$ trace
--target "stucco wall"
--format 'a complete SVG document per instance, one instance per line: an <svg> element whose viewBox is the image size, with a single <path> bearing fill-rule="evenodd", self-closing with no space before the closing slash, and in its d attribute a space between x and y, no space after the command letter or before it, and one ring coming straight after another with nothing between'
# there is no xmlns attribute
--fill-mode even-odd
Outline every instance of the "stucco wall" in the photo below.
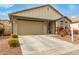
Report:
<svg viewBox="0 0 79 59"><path fill-rule="evenodd" d="M12 28L13 32L12 30L13 34L18 34L17 31L17 23L16 19L13 18L12 20L13 20L12 24L13 22L12 27Z"/></svg>
<svg viewBox="0 0 79 59"><path fill-rule="evenodd" d="M54 20L62 17L61 16L61 15L50 7L48 6L44 6L46 7L37 8L26 11L20 12L13 15L15 15L28 17L41 18L46 19L50 19Z"/></svg>
<svg viewBox="0 0 79 59"><path fill-rule="evenodd" d="M52 26L51 31L52 29L52 34L55 34L56 32L56 22L54 22L56 21L52 22Z"/></svg>
<svg viewBox="0 0 79 59"><path fill-rule="evenodd" d="M47 27L48 23L47 25L48 22L44 21L46 22L43 22L43 34L47 34Z"/></svg>

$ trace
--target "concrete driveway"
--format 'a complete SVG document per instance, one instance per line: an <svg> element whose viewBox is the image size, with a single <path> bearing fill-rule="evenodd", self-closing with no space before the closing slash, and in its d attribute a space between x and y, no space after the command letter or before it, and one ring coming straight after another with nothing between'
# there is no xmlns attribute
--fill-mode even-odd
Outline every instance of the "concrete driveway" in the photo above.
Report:
<svg viewBox="0 0 79 59"><path fill-rule="evenodd" d="M72 51L79 49L79 45L75 45L71 43L64 41L61 40L51 36L52 35L27 35L25 36L19 36L20 45L21 45L22 52L25 56L26 54L30 55L28 54L33 55L43 55L50 54L55 55L62 54Z"/></svg>

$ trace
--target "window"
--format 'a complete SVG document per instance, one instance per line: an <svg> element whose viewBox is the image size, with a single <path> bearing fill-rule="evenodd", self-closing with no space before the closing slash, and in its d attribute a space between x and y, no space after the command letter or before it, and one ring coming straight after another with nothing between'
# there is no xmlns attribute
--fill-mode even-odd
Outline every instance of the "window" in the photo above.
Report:
<svg viewBox="0 0 79 59"><path fill-rule="evenodd" d="M66 20L65 23L68 23Z"/></svg>
<svg viewBox="0 0 79 59"><path fill-rule="evenodd" d="M63 21L60 21L60 25L63 25Z"/></svg>
<svg viewBox="0 0 79 59"><path fill-rule="evenodd" d="M65 21L65 26L68 26L69 25L67 21Z"/></svg>

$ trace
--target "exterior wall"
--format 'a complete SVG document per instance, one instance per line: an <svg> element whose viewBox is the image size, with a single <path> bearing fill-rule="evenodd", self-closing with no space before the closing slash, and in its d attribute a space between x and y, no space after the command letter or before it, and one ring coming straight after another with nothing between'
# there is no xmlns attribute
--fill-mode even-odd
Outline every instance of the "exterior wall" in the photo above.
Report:
<svg viewBox="0 0 79 59"><path fill-rule="evenodd" d="M52 34L55 34L56 32L56 22L54 22L56 21L52 22L52 24L51 31L52 29Z"/></svg>
<svg viewBox="0 0 79 59"><path fill-rule="evenodd" d="M17 24L16 19L13 19L13 27L12 25L13 29L12 27L13 31L13 34L18 34L17 31Z"/></svg>
<svg viewBox="0 0 79 59"><path fill-rule="evenodd" d="M71 23L68 19L64 18L61 19L57 21L56 22L56 27L61 27L65 28L67 26L69 29L70 27L70 23ZM61 22L62 20L63 22L62 23L64 24L61 24ZM67 23L66 24L66 22L67 22Z"/></svg>
<svg viewBox="0 0 79 59"><path fill-rule="evenodd" d="M45 22L47 21L43 22L43 30L44 34L47 34L47 22Z"/></svg>
<svg viewBox="0 0 79 59"><path fill-rule="evenodd" d="M72 27L70 28L73 28L75 30L79 30L79 23L73 23L69 25Z"/></svg>
<svg viewBox="0 0 79 59"><path fill-rule="evenodd" d="M61 16L61 15L50 7L48 6L44 6L46 7L37 8L26 11L20 12L13 15L15 15L27 17L31 17L44 19L49 19L54 20L62 17Z"/></svg>

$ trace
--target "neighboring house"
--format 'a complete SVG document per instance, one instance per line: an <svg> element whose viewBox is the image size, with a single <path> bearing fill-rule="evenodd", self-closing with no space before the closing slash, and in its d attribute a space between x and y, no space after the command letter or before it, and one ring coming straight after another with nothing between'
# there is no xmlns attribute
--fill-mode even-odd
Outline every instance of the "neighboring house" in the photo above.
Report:
<svg viewBox="0 0 79 59"><path fill-rule="evenodd" d="M0 28L2 26L4 29L4 34L7 35L11 34L11 25L9 21L10 20L0 20L1 25Z"/></svg>
<svg viewBox="0 0 79 59"><path fill-rule="evenodd" d="M72 23L70 24L73 29L75 30L79 30L79 16L78 16L74 18L72 18Z"/></svg>
<svg viewBox="0 0 79 59"><path fill-rule="evenodd" d="M2 23L0 23L0 27L3 28L4 28L4 24Z"/></svg>
<svg viewBox="0 0 79 59"><path fill-rule="evenodd" d="M45 6L41 6L33 8L28 9L20 11L19 11L9 14L10 20L12 24L12 33L16 33L20 35L25 35L29 34L27 35L34 34L55 34L56 33L56 29L57 27L61 27L66 28L64 27L70 28L70 25L71 21L68 17L64 16L58 11L53 7L50 5L43 5Z"/></svg>

